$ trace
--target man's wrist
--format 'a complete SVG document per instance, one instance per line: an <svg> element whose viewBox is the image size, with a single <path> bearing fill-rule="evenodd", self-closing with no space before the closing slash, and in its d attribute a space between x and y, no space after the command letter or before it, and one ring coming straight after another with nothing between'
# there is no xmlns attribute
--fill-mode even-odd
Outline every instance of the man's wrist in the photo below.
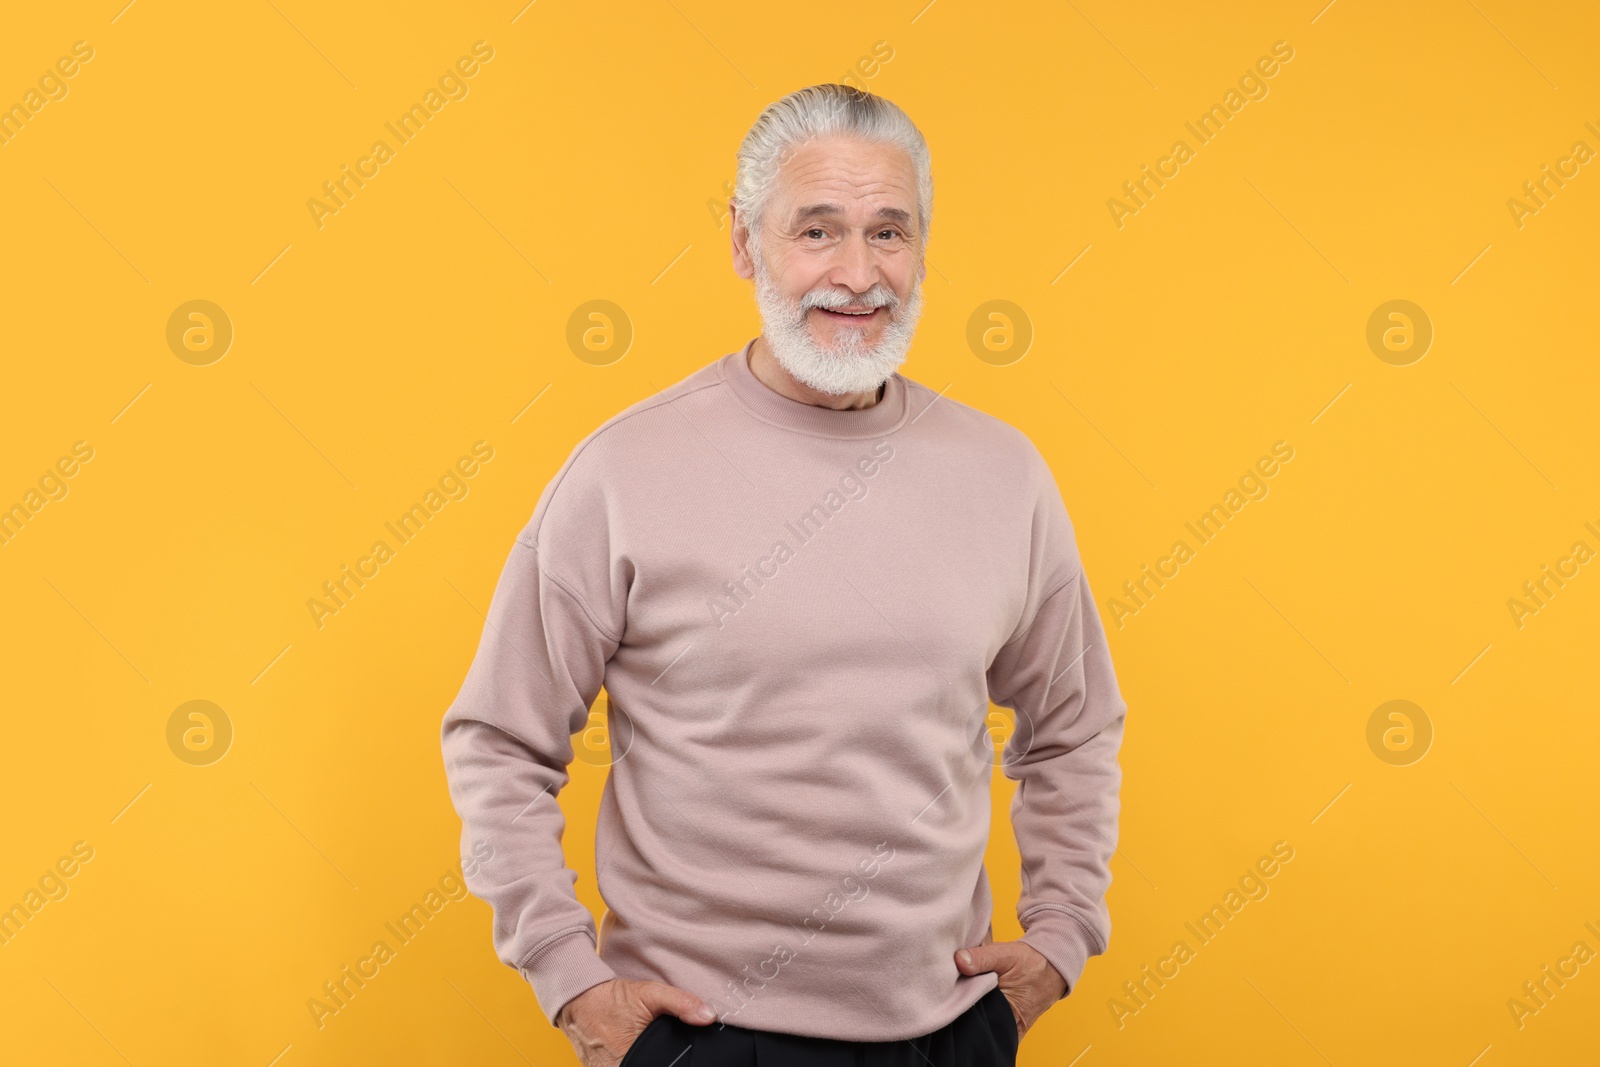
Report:
<svg viewBox="0 0 1600 1067"><path fill-rule="evenodd" d="M576 931L548 945L519 968L520 973L532 985L540 1005L552 1025L557 1025L556 1016L571 1001L590 988L619 977L614 971L601 960L588 933L584 931Z"/></svg>
<svg viewBox="0 0 1600 1067"><path fill-rule="evenodd" d="M1085 921L1075 914L1064 909L1049 907L1031 911L1022 941L1041 953L1064 983L1063 997L1070 995L1089 958L1104 950Z"/></svg>

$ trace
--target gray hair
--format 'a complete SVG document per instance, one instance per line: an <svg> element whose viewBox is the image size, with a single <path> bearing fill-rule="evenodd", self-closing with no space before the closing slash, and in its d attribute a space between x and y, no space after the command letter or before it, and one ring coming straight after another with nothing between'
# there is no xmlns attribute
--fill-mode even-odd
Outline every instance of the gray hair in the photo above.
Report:
<svg viewBox="0 0 1600 1067"><path fill-rule="evenodd" d="M802 146L812 139L828 136L850 136L903 148L912 160L917 176L919 247L925 247L931 220L933 187L929 149L920 131L902 109L885 98L843 84L825 83L797 90L764 108L738 148L734 205L748 230L750 251L759 257L759 234L780 167Z"/></svg>

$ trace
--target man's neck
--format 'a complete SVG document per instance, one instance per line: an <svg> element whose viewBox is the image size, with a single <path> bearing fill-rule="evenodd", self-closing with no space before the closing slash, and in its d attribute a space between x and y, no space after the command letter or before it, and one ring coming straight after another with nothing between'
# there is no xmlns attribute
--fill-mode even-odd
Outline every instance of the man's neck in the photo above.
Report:
<svg viewBox="0 0 1600 1067"><path fill-rule="evenodd" d="M807 404L838 410L858 410L875 406L885 393L886 383L874 389L852 394L836 395L819 392L798 381L779 363L762 335L757 338L751 348L748 364L754 376L766 386L786 398Z"/></svg>

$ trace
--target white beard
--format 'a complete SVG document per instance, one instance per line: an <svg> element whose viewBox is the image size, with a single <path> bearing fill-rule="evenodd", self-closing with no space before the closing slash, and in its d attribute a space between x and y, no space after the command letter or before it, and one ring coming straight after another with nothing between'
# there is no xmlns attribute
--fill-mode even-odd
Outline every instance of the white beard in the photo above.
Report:
<svg viewBox="0 0 1600 1067"><path fill-rule="evenodd" d="M794 301L786 300L772 283L761 255L756 251L756 294L766 339L778 363L796 380L820 393L837 396L878 389L906 360L921 310L921 280L914 277L911 292L902 304L887 285L880 283L859 297L844 297L835 290L823 286ZM891 318L875 348L863 342L863 332L842 330L834 347L822 347L814 338L806 317L809 308L852 305L888 306Z"/></svg>

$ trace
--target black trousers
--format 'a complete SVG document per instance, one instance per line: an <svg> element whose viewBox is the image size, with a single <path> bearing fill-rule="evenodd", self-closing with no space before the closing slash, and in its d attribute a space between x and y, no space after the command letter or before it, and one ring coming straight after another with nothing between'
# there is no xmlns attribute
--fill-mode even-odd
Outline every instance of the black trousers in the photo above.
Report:
<svg viewBox="0 0 1600 1067"><path fill-rule="evenodd" d="M781 1034L714 1022L706 1026L691 1026L671 1015L661 1015L652 1020L624 1056L618 1067L1015 1067L1019 1038L1014 1017L1005 995L996 987L946 1026L921 1037L887 1042L861 1042Z"/></svg>

